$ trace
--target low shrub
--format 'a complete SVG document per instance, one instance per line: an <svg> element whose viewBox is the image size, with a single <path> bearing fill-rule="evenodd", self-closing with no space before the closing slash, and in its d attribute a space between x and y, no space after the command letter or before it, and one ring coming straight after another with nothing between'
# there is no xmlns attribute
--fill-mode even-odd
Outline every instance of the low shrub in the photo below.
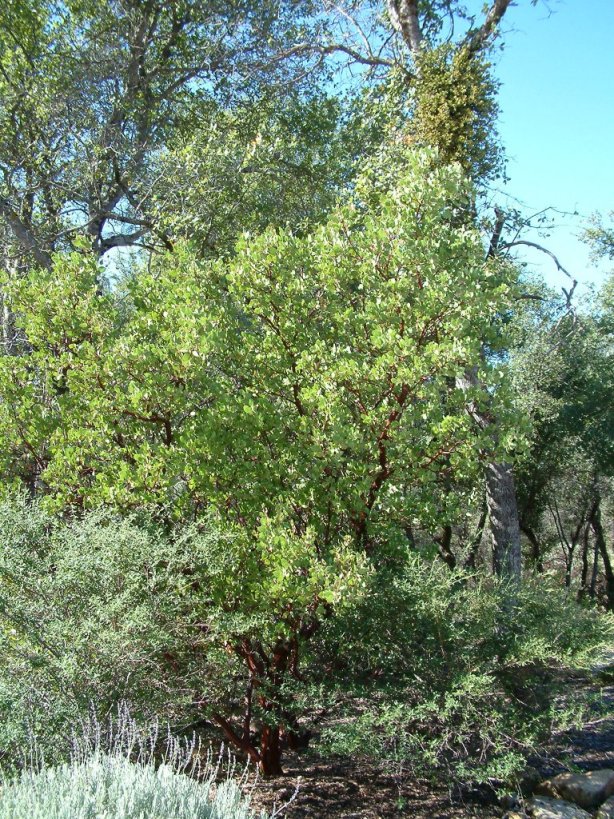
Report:
<svg viewBox="0 0 614 819"><path fill-rule="evenodd" d="M29 771L3 785L0 803L0 819L113 819L250 819L254 816L237 785L229 779L217 786L212 775L202 781L197 781L165 764L156 767L152 764L136 763L122 757L99 753L80 763L68 763L34 772Z"/></svg>
<svg viewBox="0 0 614 819"><path fill-rule="evenodd" d="M150 524L121 519L107 513L95 513L80 521L64 522L47 515L36 505L19 498L0 504L0 648L4 662L0 675L0 764L10 765L34 737L49 763L65 760L71 749L75 728L88 718L93 708L99 717L113 713L120 703L128 703L133 716L143 725L155 719L172 724L181 719L192 696L189 670L180 678L174 673L170 655L177 647L182 623L171 623L168 603L181 601L181 589L173 596L168 584L180 582L169 565L172 560L182 561L178 549L174 553L160 531Z"/></svg>
<svg viewBox="0 0 614 819"><path fill-rule="evenodd" d="M198 740L179 740L169 733L161 735L156 722L140 727L123 704L119 709L116 717L108 720L104 726L93 716L85 720L74 737L70 761L51 766L46 763L41 749L32 749L20 773L6 776L0 782L0 819L170 819L257 819L241 789L247 780L247 768L237 778L234 760L221 754L215 762L211 752L204 753ZM263 812L258 819L268 819Z"/></svg>
<svg viewBox="0 0 614 819"><path fill-rule="evenodd" d="M524 767L526 755L556 727L573 717L559 699L567 684L566 669L589 668L612 639L614 622L611 616L578 606L573 597L545 578L525 580L521 588L510 588L491 579L479 579L412 556L401 573L379 574L373 581L383 586L369 594L349 617L331 620L323 631L318 662L328 669L328 686L314 685L310 697L316 703L318 696L330 716L321 729L319 743L323 751L384 759L416 774L472 782L510 781Z"/></svg>

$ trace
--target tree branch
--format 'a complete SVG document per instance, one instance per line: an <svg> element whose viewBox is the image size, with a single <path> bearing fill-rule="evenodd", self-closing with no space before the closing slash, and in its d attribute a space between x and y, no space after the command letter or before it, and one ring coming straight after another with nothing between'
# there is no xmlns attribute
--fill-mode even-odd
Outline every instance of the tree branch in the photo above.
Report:
<svg viewBox="0 0 614 819"><path fill-rule="evenodd" d="M391 61L372 54L367 56L352 48L340 43L331 43L326 45L322 45L307 43L299 43L279 53L272 57L265 63L258 66L258 70L263 70L292 57L311 53L325 56L336 53L342 53L352 58L355 62L374 67L381 66L390 68L395 64Z"/></svg>
<svg viewBox="0 0 614 819"><path fill-rule="evenodd" d="M43 250L31 231L22 221L6 199L0 197L0 214L4 217L16 238L23 248L32 254L38 264L45 268L49 269L52 265L52 260L49 253Z"/></svg>
<svg viewBox="0 0 614 819"><path fill-rule="evenodd" d="M494 257L498 250L500 245L501 236L505 223L506 217L504 212L498 208L495 208L496 219L487 254L487 259Z"/></svg>
<svg viewBox="0 0 614 819"><path fill-rule="evenodd" d="M234 729L230 722L219 714L215 714L211 717L211 721L221 729L230 743L240 750L247 754L252 761L257 765L261 760L261 756L257 749L248 740L244 740Z"/></svg>
<svg viewBox="0 0 614 819"><path fill-rule="evenodd" d="M102 239L100 243L100 255L102 255L113 248L120 247L128 247L136 245L141 238L149 231L145 228L143 228L128 234L116 234Z"/></svg>
<svg viewBox="0 0 614 819"><path fill-rule="evenodd" d="M538 250L549 256L554 262L558 270L568 277L572 283L569 290L562 288L566 298L567 304L567 309L571 308L571 302L575 289L577 285L577 281L567 269L561 264L556 255L546 248L539 244L528 240L514 240L514 241L500 245L498 249L502 250L509 249L515 246L527 246Z"/></svg>
<svg viewBox="0 0 614 819"><path fill-rule="evenodd" d="M511 4L512 0L494 0L481 27L467 35L466 44L468 50L471 54L475 54L483 49L488 45L488 41L495 35L497 27Z"/></svg>
<svg viewBox="0 0 614 819"><path fill-rule="evenodd" d="M500 249L504 250L519 245L531 247L544 253L550 257L554 262L558 270L563 273L575 283L575 279L562 265L555 254L540 244L527 240L514 240L514 241L500 245Z"/></svg>
<svg viewBox="0 0 614 819"><path fill-rule="evenodd" d="M412 54L415 54L420 48L423 37L419 23L417 3L417 0L387 0L388 13L392 24L396 31L400 33L405 43Z"/></svg>

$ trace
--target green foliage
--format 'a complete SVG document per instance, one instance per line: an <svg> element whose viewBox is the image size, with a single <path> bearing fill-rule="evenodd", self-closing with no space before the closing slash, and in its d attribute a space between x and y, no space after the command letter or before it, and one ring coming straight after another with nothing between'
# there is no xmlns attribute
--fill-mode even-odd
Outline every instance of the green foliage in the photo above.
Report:
<svg viewBox="0 0 614 819"><path fill-rule="evenodd" d="M304 232L313 224L323 221L356 171L356 160L362 146L354 123L342 121L342 102L329 97L315 96L311 98L268 99L264 97L231 109L203 106L198 129L188 128L169 142L156 167L158 181L155 208L159 222L171 236L187 238L201 258L233 254L237 238L246 231L257 235L269 226L290 227L294 233Z"/></svg>
<svg viewBox="0 0 614 819"><path fill-rule="evenodd" d="M495 125L498 112L496 97L497 85L490 72L490 64L482 57L476 56L468 48L443 45L422 51L417 59L417 76L413 89L413 112L407 127L409 139L417 144L436 147L443 162L458 162L471 179L482 182L501 175L502 158Z"/></svg>
<svg viewBox="0 0 614 819"><path fill-rule="evenodd" d="M611 477L614 464L614 418L610 397L614 388L614 373L612 351L612 318L611 285L607 280L600 293L580 303L573 312L558 299L542 288L540 306L516 312L509 369L516 407L530 422L529 445L521 457L517 468L519 496L523 523L540 537L543 555L549 554L552 545L567 547L568 577L569 583L574 549L582 537L586 553L587 542L583 532L595 500L598 483Z"/></svg>
<svg viewBox="0 0 614 819"><path fill-rule="evenodd" d="M493 400L477 387L469 397L454 381L474 364L483 370L483 383L495 382L479 355L483 340L497 337L494 322L513 285L508 268L484 264L480 236L458 223L471 198L458 168L436 167L429 155L409 153L392 189L366 173L353 204L336 210L325 225L304 237L272 229L256 239L244 238L230 262L202 262L186 251L159 259L129 285L127 307L98 292L91 267L77 256L57 258L54 268L6 285L9 300L31 344L27 355L4 359L2 421L6 437L5 451L14 471L16 452L61 503L171 504L180 510L211 503L254 528L262 515L289 514L329 543L339 534L376 535L382 526L399 531L415 516L431 522L437 510L428 501L441 468L458 477L476 473L479 451L493 447L487 432L478 432L465 408L469 399L478 403Z"/></svg>
<svg viewBox="0 0 614 819"><path fill-rule="evenodd" d="M7 674L1 677L0 698L3 717L3 748L16 750L27 744L29 734L34 734L50 759L60 758L69 746L72 727L94 702L104 711L124 696L133 701L143 695L143 679L149 669L156 675L155 652L169 638L152 619L152 599L146 566L156 565L156 549L146 530L140 531L127 522L110 528L101 518L81 527L65 527L59 535L48 516L23 501L1 505L2 550L0 576L1 596L2 648ZM147 678L149 701L154 712L135 711L140 716L152 718L158 705L153 678Z"/></svg>
<svg viewBox="0 0 614 819"><path fill-rule="evenodd" d="M592 459L596 459L602 471L610 475L614 464L614 442L610 431L614 428L614 418L608 397L614 388L614 368L612 364L612 337L607 325L611 321L612 311L607 304L607 289L604 288L604 299L601 305L597 303L585 305L575 314L560 315L554 319L544 316L538 326L532 326L520 349L514 352L513 373L518 401L523 402L536 424L541 439L561 448L574 441L581 442L582 449Z"/></svg>
<svg viewBox="0 0 614 819"><path fill-rule="evenodd" d="M594 214L590 221L589 225L584 232L584 239L590 246L593 259L605 259L614 260L614 228L611 223L614 218L614 211L608 214L610 224L606 223L601 214Z"/></svg>
<svg viewBox="0 0 614 819"><path fill-rule="evenodd" d="M511 605L506 588L487 580L450 572L444 566L411 556L401 570L376 575L369 593L350 614L327 623L320 648L324 653L319 658L330 681L337 680L337 700L332 693L334 719L324 727L321 742L325 750L384 758L422 775L442 774L465 781L509 780L522 769L526 753L542 740L559 718L560 668L589 667L611 638L614 621L580 608L551 581L526 582Z"/></svg>

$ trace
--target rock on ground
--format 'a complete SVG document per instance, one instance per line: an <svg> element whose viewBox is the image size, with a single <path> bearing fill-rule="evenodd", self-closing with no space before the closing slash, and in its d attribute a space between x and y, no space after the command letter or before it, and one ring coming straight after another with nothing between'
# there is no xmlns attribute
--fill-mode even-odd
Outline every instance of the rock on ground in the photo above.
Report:
<svg viewBox="0 0 614 819"><path fill-rule="evenodd" d="M545 797L537 797L530 801L528 808L529 814L533 819L591 819L591 814L576 805L570 803L562 800Z"/></svg>
<svg viewBox="0 0 614 819"><path fill-rule="evenodd" d="M582 773L563 773L539 784L535 789L535 793L539 795L572 802L589 811L593 810L614 793L614 770L607 769Z"/></svg>
<svg viewBox="0 0 614 819"><path fill-rule="evenodd" d="M604 803L596 814L595 819L614 819L614 796L612 796Z"/></svg>

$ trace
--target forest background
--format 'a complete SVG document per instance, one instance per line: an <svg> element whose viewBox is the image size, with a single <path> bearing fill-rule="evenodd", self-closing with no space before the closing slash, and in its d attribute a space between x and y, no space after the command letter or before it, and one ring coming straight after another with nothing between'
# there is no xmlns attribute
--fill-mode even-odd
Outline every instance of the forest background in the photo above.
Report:
<svg viewBox="0 0 614 819"><path fill-rule="evenodd" d="M6 764L16 764L32 732L51 759L67 754L74 725L93 709L102 719L126 702L137 721L167 720L176 734L216 732L268 775L282 773L284 752L300 748L401 762L410 771L501 783L519 774L527 752L553 728L561 668L589 666L610 637L614 596L611 517L613 280L582 294L554 248L526 231L543 223L498 196L506 162L497 129L498 86L490 63L514 4L500 0L472 13L455 1L327 4L129 0L50 2L7 2L0 13L0 253L3 261L0 378L1 563L0 574L2 748ZM552 291L517 254L528 248L548 259L564 275L564 288ZM585 236L596 257L612 260L614 245L610 224L596 215Z"/></svg>

